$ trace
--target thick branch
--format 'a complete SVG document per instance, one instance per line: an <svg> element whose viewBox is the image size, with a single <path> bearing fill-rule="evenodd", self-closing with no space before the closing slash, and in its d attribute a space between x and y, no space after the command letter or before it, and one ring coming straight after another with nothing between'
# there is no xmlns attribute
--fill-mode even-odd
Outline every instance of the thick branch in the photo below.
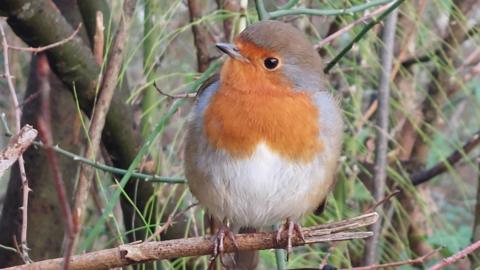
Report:
<svg viewBox="0 0 480 270"><path fill-rule="evenodd" d="M201 72L205 71L208 67L210 63L211 59L208 51L209 51L210 44L209 35L205 27L197 24L193 24L192 29L196 51L197 57L198 71ZM188 0L188 7L190 16L190 20L192 23L196 21L202 17L201 12L202 8L201 2L197 0Z"/></svg>
<svg viewBox="0 0 480 270"><path fill-rule="evenodd" d="M79 270L106 269L163 259L170 259L180 257L208 255L213 251L214 245L214 241L206 237L194 237L196 238L178 239L174 240L123 245L115 248L92 252L72 257L70 264L70 270ZM353 230L375 223L378 218L378 214L374 212L348 220L302 229L306 239L305 244L300 238L295 237L291 243L295 246L324 242L338 241L370 237L372 232L357 232ZM276 233L268 233L264 233L242 234L236 235L236 239L239 251L279 248L283 247L285 243L276 243ZM6 269L40 269L44 270L57 269L61 268L62 258L57 258L38 262L27 265L18 266ZM226 239L225 250L227 253L237 251L229 239Z"/></svg>

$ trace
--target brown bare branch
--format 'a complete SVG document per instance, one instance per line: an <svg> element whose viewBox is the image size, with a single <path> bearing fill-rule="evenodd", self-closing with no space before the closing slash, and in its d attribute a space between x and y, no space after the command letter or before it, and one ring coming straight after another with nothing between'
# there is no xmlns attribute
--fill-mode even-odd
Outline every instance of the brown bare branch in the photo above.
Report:
<svg viewBox="0 0 480 270"><path fill-rule="evenodd" d="M101 65L104 55L104 47L105 43L104 32L105 29L103 21L104 21L103 17L103 13L101 11L97 11L96 14L96 25L94 39L93 48L94 54L97 64Z"/></svg>
<svg viewBox="0 0 480 270"><path fill-rule="evenodd" d="M22 212L21 240L21 245L22 257L23 261L27 263L30 261L28 253L27 237L28 203L28 193L31 191L29 187L28 182L26 175L24 160L22 154L18 158L18 162L20 174L22 182L22 204L21 208ZM4 61L4 69L7 80L8 87L13 104L15 115L15 122L16 132L20 132L21 128L21 118L22 114L14 86L9 66L9 46L7 42L5 33L2 25L0 23L0 33L2 37L2 41Z"/></svg>
<svg viewBox="0 0 480 270"><path fill-rule="evenodd" d="M158 93L164 96L174 99L191 98L195 98L197 95L197 93L189 93L179 94L175 95L169 94L165 92L154 82L154 86Z"/></svg>
<svg viewBox="0 0 480 270"><path fill-rule="evenodd" d="M42 95L41 106L41 115L38 119L39 134L45 148L48 161L52 171L57 195L61 210L63 215L63 219L65 230L67 236L66 247L64 254L64 260L63 269L68 270L70 256L71 258L74 233L74 224L65 186L61 172L61 167L58 159L53 149L53 140L51 124L51 112L50 97L51 89L49 81L50 70L46 56L42 53L38 59L37 67L38 67L39 91Z"/></svg>
<svg viewBox="0 0 480 270"><path fill-rule="evenodd" d="M443 269L447 266L452 264L459 260L463 259L464 258L471 253L480 248L480 240L479 240L457 253L447 258L442 259L441 261L429 268L429 270L438 270Z"/></svg>
<svg viewBox="0 0 480 270"><path fill-rule="evenodd" d="M102 84L100 95L96 106L93 112L90 126L88 134L90 139L90 143L86 152L86 158L94 160L99 150L102 133L105 123L106 118L117 82L122 60L122 56L126 38L128 24L135 8L136 0L125 0L123 7L123 15L120 20L119 26L115 35L111 51L111 55L109 61ZM74 197L74 218L80 225L82 222L83 214L94 173L92 166L82 165L77 186ZM75 238L77 237L79 229L78 226L75 230ZM75 243L72 248L74 249Z"/></svg>
<svg viewBox="0 0 480 270"><path fill-rule="evenodd" d="M205 71L208 67L211 60L212 59L209 54L210 40L209 35L206 29L202 27L197 24L192 24L192 30L194 37L194 43L196 48L198 71L201 72ZM188 0L188 6L190 17L190 21L193 23L202 17L201 10L201 2L197 0Z"/></svg>
<svg viewBox="0 0 480 270"><path fill-rule="evenodd" d="M411 265L413 266L420 265L424 264L427 260L429 258L440 250L440 248L435 250L434 250L422 256L415 259L410 259L402 261L383 264L379 264L371 265L363 267L359 267L349 268L352 270L368 270L385 269L389 269L394 268L405 265Z"/></svg>
<svg viewBox="0 0 480 270"><path fill-rule="evenodd" d="M418 185L428 181L434 177L439 175L443 173L448 170L448 167L453 165L460 161L461 159L478 145L480 144L480 129L465 143L461 149L455 151L449 155L447 159L438 163L429 169L422 171L414 173L410 176L410 180L414 185Z"/></svg>
<svg viewBox="0 0 480 270"><path fill-rule="evenodd" d="M54 43L50 44L49 45L35 48L31 47L23 47L13 46L9 45L9 48L12 49L22 51L37 53L39 53L55 47L60 46L68 42L74 38L81 28L82 24L80 23L72 34L66 38Z"/></svg>
<svg viewBox="0 0 480 270"><path fill-rule="evenodd" d="M118 247L84 254L72 257L70 264L70 270L81 270L106 269L164 259L170 259L180 257L208 255L212 253L214 246L214 241L207 237L193 237L195 238L180 239L165 241L148 242L122 245ZM291 243L295 246L324 242L341 241L353 239L363 239L371 236L372 232L359 232L355 230L377 222L378 218L378 214L374 212L350 219L328 224L320 225L302 229L305 236L305 242L296 236ZM285 246L284 242L276 243L276 232L265 232L263 233L241 234L236 235L236 241L238 245L238 251L256 250L275 248L281 248ZM6 268L11 270L16 269L40 269L44 270L57 269L61 267L62 259L58 258L32 263L32 264ZM225 252L233 252L237 250L230 240L226 238L225 248Z"/></svg>
<svg viewBox="0 0 480 270"><path fill-rule="evenodd" d="M378 107L377 124L379 129L377 133L374 174L374 189L373 196L377 201L381 201L385 195L388 161L387 157L388 145L388 129L389 117L390 75L393 63L394 49L395 34L397 23L398 9L388 15L383 32L383 38L384 44L381 57L382 67L380 84L378 92ZM368 240L365 247L364 256L364 265L370 265L378 261L378 249L381 230L381 221L372 225L371 229L374 233L373 237Z"/></svg>
<svg viewBox="0 0 480 270"><path fill-rule="evenodd" d="M389 8L393 3L388 4L380 7L372 11L367 13L361 18L356 20L351 23L328 36L319 42L313 47L317 50L318 50L330 43L335 39L352 29L355 26L361 23L365 23L373 17L383 12Z"/></svg>

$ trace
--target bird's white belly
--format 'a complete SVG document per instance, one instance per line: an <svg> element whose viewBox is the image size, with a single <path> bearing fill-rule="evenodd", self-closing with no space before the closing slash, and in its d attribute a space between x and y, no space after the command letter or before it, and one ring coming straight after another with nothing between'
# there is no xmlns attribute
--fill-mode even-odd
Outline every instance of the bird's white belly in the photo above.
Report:
<svg viewBox="0 0 480 270"><path fill-rule="evenodd" d="M258 227L273 224L286 218L297 219L305 213L314 209L325 197L330 187L330 181L325 181L329 176L325 174L325 165L321 155L308 163L291 161L284 159L272 151L264 144L259 144L255 152L250 158L242 159L233 158L221 150L214 150L206 141L200 140L198 148L201 157L188 167L187 172L190 181L189 185L192 192L205 207L217 218L221 220L225 218L240 226Z"/></svg>

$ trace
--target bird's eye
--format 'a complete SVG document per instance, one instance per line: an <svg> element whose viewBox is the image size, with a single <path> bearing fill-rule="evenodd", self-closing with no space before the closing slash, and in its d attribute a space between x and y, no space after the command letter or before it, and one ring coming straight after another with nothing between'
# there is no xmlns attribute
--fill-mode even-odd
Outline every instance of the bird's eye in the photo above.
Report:
<svg viewBox="0 0 480 270"><path fill-rule="evenodd" d="M279 60L277 58L269 57L264 60L264 66L269 70L273 70L278 66L279 62Z"/></svg>

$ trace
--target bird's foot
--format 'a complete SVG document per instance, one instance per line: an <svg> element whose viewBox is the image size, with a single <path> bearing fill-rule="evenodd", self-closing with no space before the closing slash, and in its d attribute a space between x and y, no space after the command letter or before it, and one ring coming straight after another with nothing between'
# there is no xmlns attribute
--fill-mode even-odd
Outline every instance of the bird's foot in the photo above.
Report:
<svg viewBox="0 0 480 270"><path fill-rule="evenodd" d="M296 223L289 220L291 219L287 219L287 220L278 230L276 236L276 241L279 245L282 239L282 233L287 230L287 244L286 248L287 252L287 260L289 259L289 255L293 252L292 240L294 233L303 241L305 241L305 238L300 226Z"/></svg>
<svg viewBox="0 0 480 270"><path fill-rule="evenodd" d="M226 265L223 260L223 256L225 251L225 238L228 237L236 249L238 250L238 245L236 241L234 233L231 231L227 225L222 224L221 226L214 237L214 246L213 255L210 260L210 264L209 269L214 269L215 262L218 257L220 257L220 261L223 266L227 266Z"/></svg>

